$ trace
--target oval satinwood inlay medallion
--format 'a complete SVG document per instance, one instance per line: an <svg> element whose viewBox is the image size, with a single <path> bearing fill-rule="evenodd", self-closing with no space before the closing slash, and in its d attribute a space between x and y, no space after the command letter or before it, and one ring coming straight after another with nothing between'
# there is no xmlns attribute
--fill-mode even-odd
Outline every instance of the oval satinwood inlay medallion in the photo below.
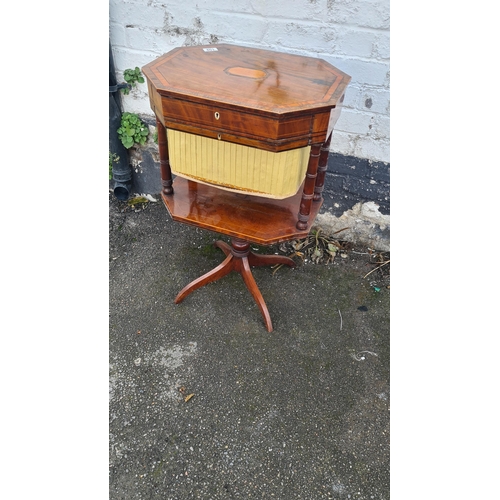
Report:
<svg viewBox="0 0 500 500"><path fill-rule="evenodd" d="M231 67L226 69L225 72L231 75L255 79L261 79L267 77L267 72L259 69L250 68L244 67L237 66Z"/></svg>

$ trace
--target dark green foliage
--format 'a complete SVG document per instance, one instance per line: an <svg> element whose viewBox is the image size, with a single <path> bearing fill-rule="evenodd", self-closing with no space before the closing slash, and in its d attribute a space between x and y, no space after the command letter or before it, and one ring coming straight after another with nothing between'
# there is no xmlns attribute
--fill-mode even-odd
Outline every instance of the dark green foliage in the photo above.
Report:
<svg viewBox="0 0 500 500"><path fill-rule="evenodd" d="M128 149L136 143L142 145L144 145L147 139L149 132L148 128L140 119L136 114L126 112L122 114L120 129L119 127L117 131L119 137L124 146Z"/></svg>
<svg viewBox="0 0 500 500"><path fill-rule="evenodd" d="M135 69L126 69L123 75L124 79L127 83L133 87L136 86L137 82L144 83L145 81L143 77L139 68L135 66ZM130 90L129 88L123 88L122 91L125 95L129 94Z"/></svg>

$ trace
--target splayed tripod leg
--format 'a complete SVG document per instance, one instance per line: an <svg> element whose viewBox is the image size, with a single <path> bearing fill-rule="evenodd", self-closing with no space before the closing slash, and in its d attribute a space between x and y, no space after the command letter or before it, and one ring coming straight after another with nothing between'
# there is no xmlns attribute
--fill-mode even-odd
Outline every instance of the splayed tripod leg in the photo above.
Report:
<svg viewBox="0 0 500 500"><path fill-rule="evenodd" d="M230 273L233 269L234 265L233 256L229 255L220 265L215 268L192 282L182 289L177 296L174 302L179 303L188 295L195 290L209 283L217 280L221 278Z"/></svg>
<svg viewBox="0 0 500 500"><path fill-rule="evenodd" d="M262 295L256 283L251 271L251 266L267 266L279 264L284 264L295 268L295 263L291 258L277 255L264 255L256 254L250 251L250 242L233 237L230 245L222 241L217 241L213 244L222 250L227 257L220 265L192 282L182 289L175 299L175 303L179 303L188 295L195 290L209 283L217 280L227 275L232 271L238 272L242 277L244 282L258 306L264 319L267 330L271 332L273 328L269 312Z"/></svg>

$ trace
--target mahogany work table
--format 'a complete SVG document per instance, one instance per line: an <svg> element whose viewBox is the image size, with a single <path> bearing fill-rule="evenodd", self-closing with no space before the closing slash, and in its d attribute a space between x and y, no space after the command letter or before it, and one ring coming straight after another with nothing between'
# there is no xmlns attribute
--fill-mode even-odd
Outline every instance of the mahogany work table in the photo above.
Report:
<svg viewBox="0 0 500 500"><path fill-rule="evenodd" d="M295 267L293 259L284 256L255 254L250 251L250 243L265 245L306 237L322 204L322 194L332 131L340 113L340 105L351 77L321 59L233 45L222 44L176 48L143 67L142 71L147 81L151 107L155 114L157 126L163 201L173 220L214 231L231 237L231 245L218 240L214 244L223 251L226 257L222 263L181 290L175 300L177 304L193 291L234 271L239 272L261 311L268 331L273 329L268 309L253 277L250 267L280 263Z"/></svg>

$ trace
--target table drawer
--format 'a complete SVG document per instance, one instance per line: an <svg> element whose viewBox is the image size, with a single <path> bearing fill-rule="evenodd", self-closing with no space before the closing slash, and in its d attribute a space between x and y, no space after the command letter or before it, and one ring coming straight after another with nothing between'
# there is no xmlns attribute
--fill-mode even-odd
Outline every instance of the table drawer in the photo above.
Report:
<svg viewBox="0 0 500 500"><path fill-rule="evenodd" d="M172 128L172 124L176 123L227 134L236 135L252 139L270 141L268 140L280 141L295 138L304 138L310 136L311 130L312 115L285 117L269 117L243 111L229 109L215 105L206 105L162 96L162 108L166 126Z"/></svg>

